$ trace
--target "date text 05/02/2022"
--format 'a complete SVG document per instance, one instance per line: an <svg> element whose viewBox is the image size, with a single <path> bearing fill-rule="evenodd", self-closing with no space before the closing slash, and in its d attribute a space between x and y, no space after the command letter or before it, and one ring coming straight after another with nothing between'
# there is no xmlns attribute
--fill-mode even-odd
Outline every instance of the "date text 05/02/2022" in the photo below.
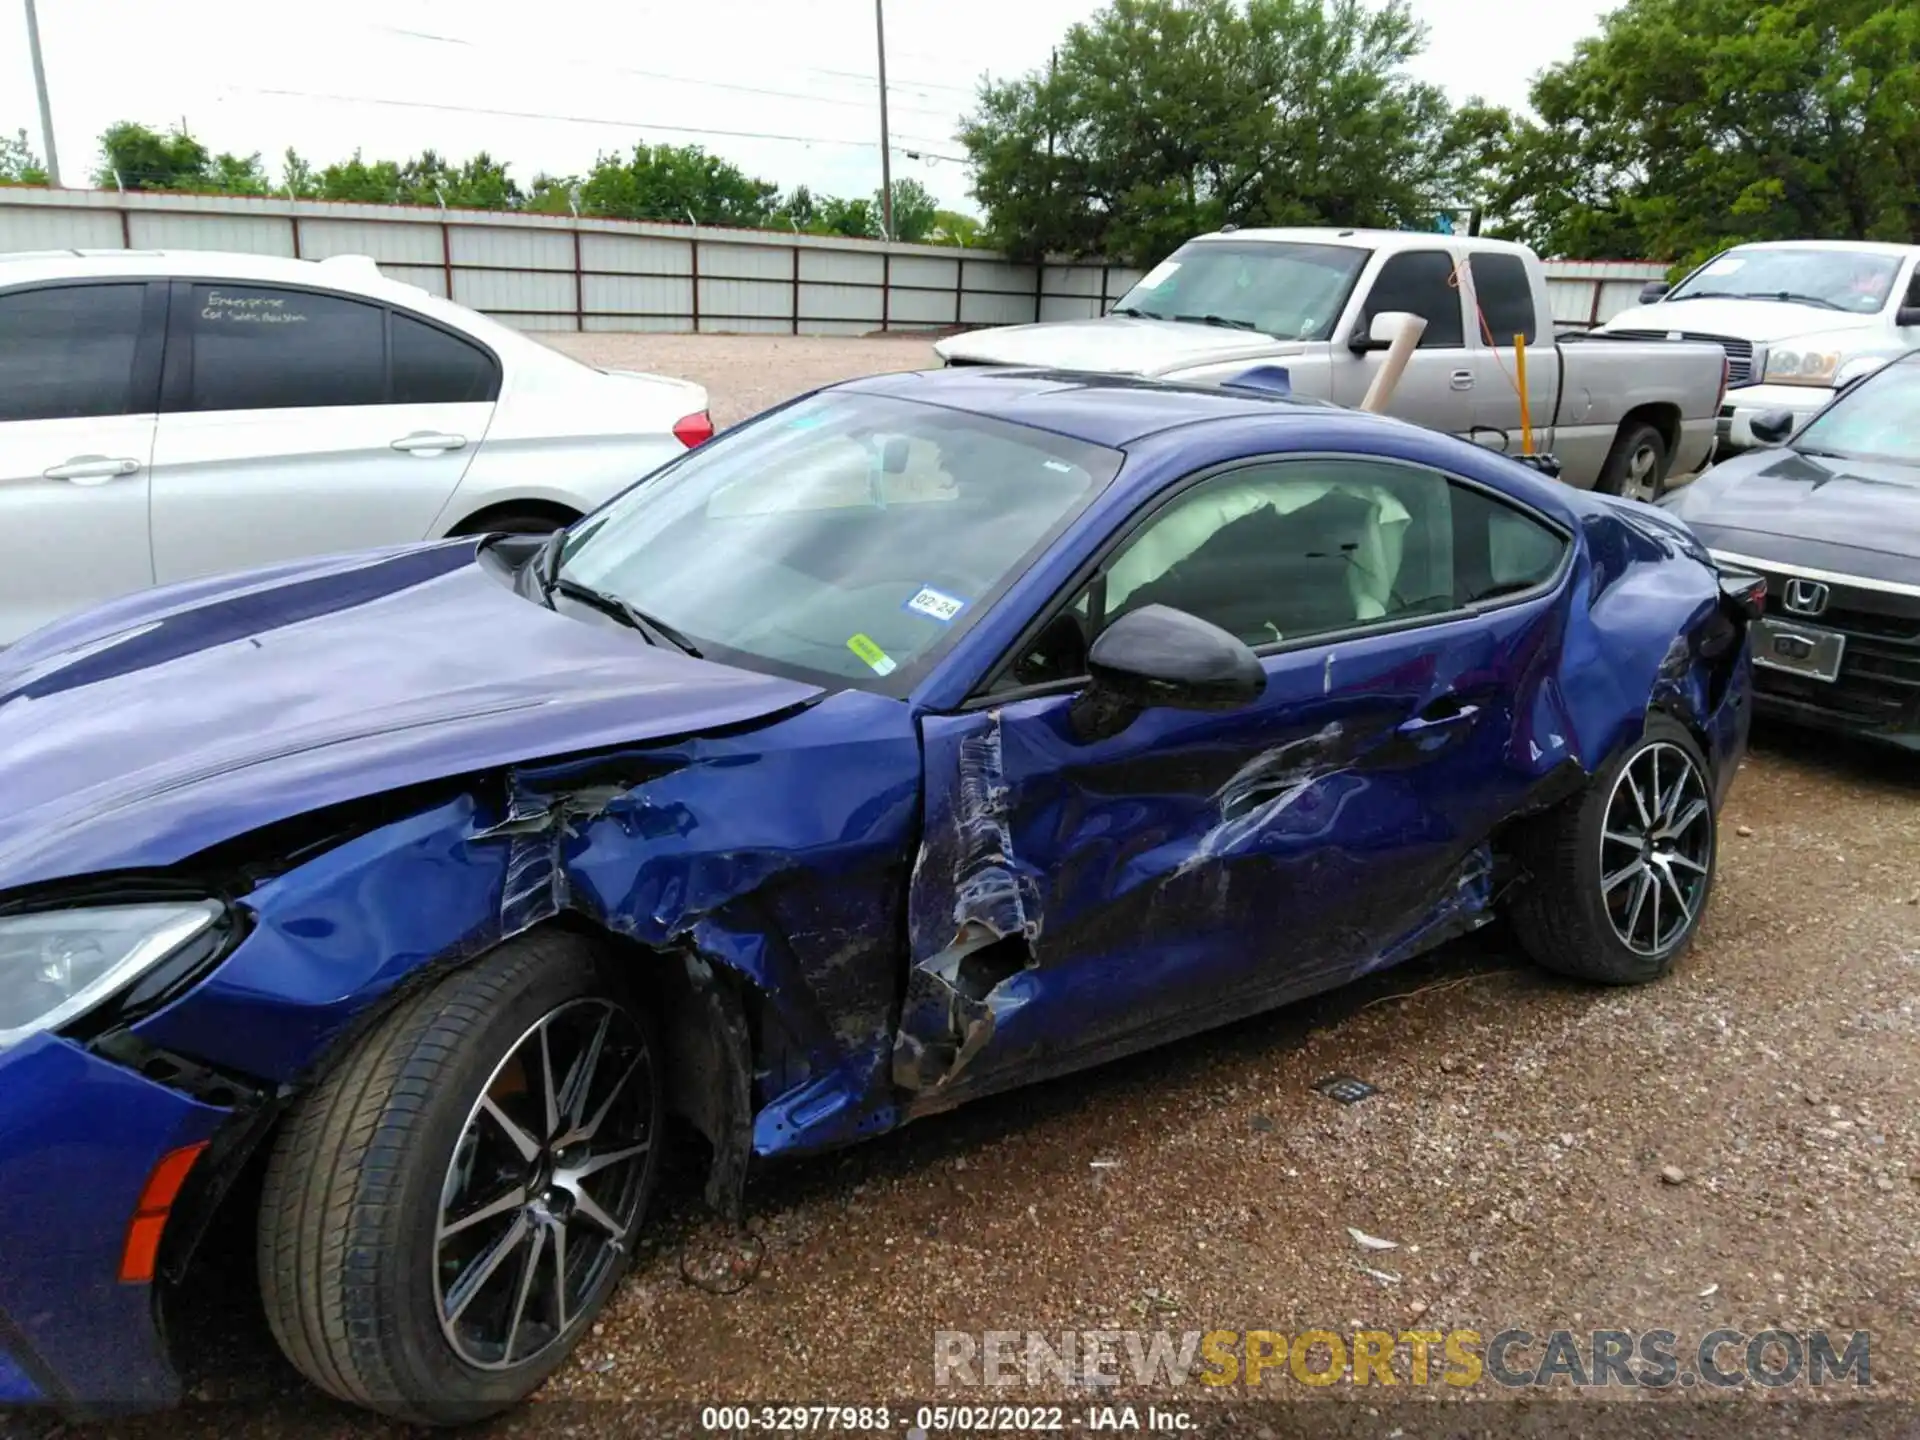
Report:
<svg viewBox="0 0 1920 1440"><path fill-rule="evenodd" d="M930 1435L991 1433L1006 1434L1063 1432L1067 1431L1180 1433L1198 1428L1189 1410L1152 1404L1140 1405L1121 1403L1068 1406L1053 1404L978 1404L899 1406L879 1405L722 1405L701 1407L700 1421L702 1429L730 1433L756 1431L779 1432L905 1433L909 1440L926 1440Z"/></svg>

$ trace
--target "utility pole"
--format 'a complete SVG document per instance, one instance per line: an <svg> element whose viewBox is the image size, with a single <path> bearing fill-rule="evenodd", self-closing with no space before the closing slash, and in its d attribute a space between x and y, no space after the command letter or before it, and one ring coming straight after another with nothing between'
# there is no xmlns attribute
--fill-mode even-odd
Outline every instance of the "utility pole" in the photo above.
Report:
<svg viewBox="0 0 1920 1440"><path fill-rule="evenodd" d="M36 87L48 178L52 187L60 189L61 183L49 95L45 75L34 0L24 0L28 43L33 74Z"/></svg>
<svg viewBox="0 0 1920 1440"><path fill-rule="evenodd" d="M883 0L875 0L879 90L880 136L882 181L882 226L885 239L892 240L894 232L893 199L891 185L890 141L889 136Z"/></svg>

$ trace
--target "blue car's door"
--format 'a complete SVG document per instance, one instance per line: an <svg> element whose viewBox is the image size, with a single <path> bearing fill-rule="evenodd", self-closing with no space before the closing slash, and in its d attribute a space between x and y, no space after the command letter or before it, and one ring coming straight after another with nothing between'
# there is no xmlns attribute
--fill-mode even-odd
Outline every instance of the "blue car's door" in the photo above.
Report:
<svg viewBox="0 0 1920 1440"><path fill-rule="evenodd" d="M927 803L909 910L913 962L896 1053L895 1077L923 1109L1095 1061L1283 1001L1413 953L1483 915L1491 886L1485 841L1565 744L1551 712L1516 714L1511 696L1536 693L1527 674L1552 665L1568 541L1542 522L1426 469L1357 459L1271 461L1201 478L1122 531L1092 577L1027 636L970 709L922 721ZM1152 602L1189 610L1263 648L1266 692L1254 705L1224 714L1151 708L1110 739L1078 740L1069 721L1090 636L1126 610Z"/></svg>

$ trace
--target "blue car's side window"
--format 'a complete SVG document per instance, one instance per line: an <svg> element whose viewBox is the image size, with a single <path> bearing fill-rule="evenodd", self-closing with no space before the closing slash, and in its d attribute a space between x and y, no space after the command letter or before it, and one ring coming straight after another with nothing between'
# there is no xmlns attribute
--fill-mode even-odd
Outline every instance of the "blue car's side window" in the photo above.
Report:
<svg viewBox="0 0 1920 1440"><path fill-rule="evenodd" d="M1118 616L1152 603L1203 617L1256 648L1454 612L1468 604L1538 585L1555 573L1566 543L1561 536L1510 506L1425 467L1369 459L1302 457L1247 465L1206 479L1170 499L1123 541L1091 580L1016 655L991 688L1002 691L1080 678L1092 639Z"/></svg>

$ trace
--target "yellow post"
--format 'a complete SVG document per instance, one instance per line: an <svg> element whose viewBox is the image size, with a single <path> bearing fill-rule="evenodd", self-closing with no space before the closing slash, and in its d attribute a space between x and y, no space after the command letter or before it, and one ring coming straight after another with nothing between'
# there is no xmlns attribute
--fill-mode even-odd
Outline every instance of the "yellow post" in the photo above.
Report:
<svg viewBox="0 0 1920 1440"><path fill-rule="evenodd" d="M1527 376L1526 344L1524 335L1516 334L1514 340L1516 355L1516 376L1522 432L1521 441L1523 454L1530 456L1534 453L1533 437L1531 425Z"/></svg>

